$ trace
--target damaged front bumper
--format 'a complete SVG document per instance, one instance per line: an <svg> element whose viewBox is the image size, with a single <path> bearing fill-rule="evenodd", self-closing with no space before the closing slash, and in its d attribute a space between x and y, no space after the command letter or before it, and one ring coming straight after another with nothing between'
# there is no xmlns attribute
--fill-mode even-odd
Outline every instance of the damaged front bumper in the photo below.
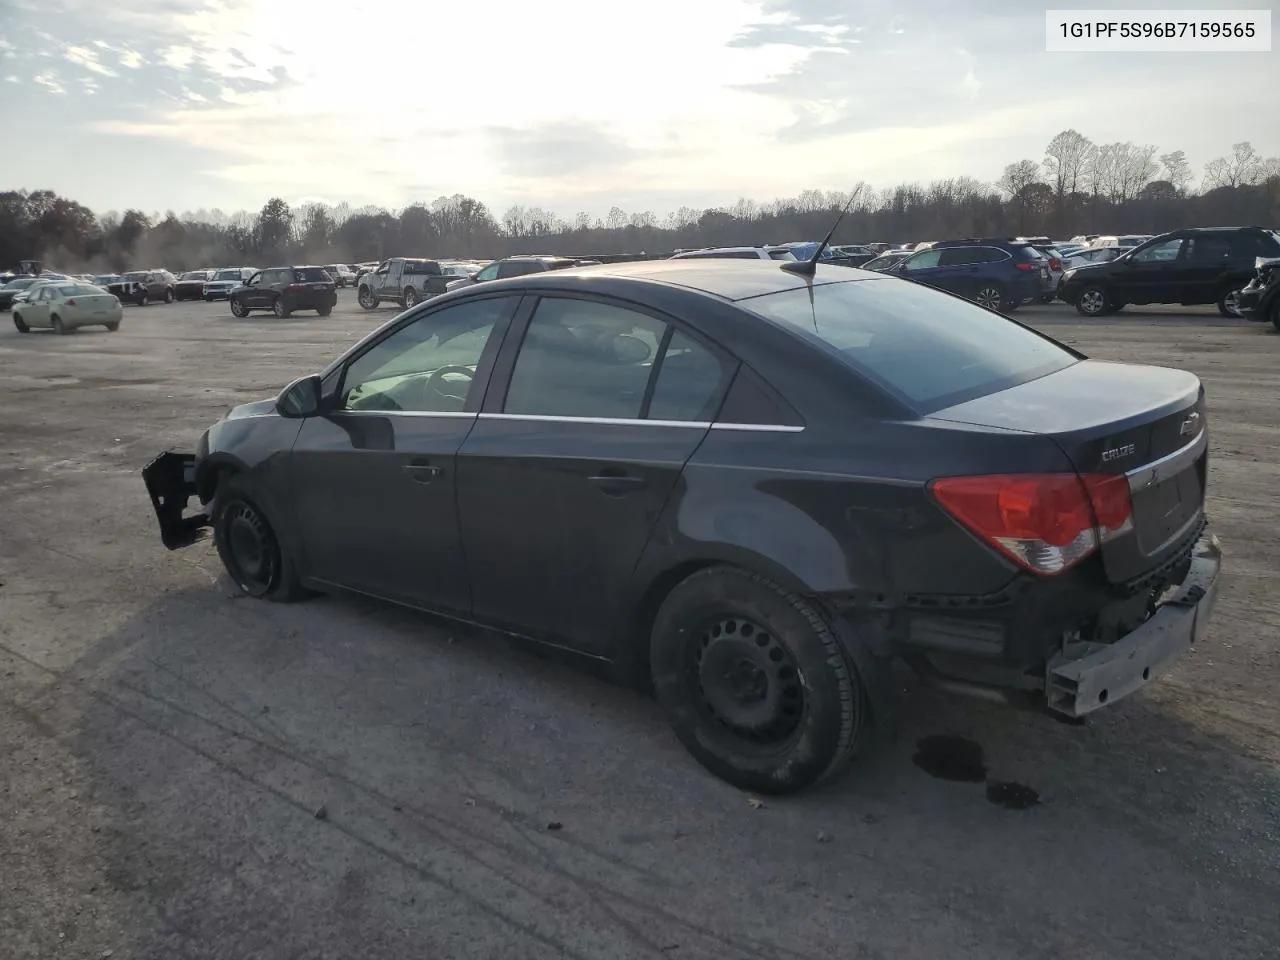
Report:
<svg viewBox="0 0 1280 960"><path fill-rule="evenodd" d="M1143 624L1112 644L1088 644L1088 651L1077 657L1061 656L1048 663L1045 687L1046 702L1050 710L1071 717L1084 716L1133 692L1155 677L1161 669L1203 637L1218 594L1222 551L1216 536L1207 535L1198 542L1192 554L1189 572L1172 597L1164 601Z"/></svg>
<svg viewBox="0 0 1280 960"><path fill-rule="evenodd" d="M186 547L204 538L211 521L208 513L203 511L187 516L186 512L190 499L196 496L195 468L196 458L194 454L170 452L161 453L141 471L160 526L162 542L170 550Z"/></svg>

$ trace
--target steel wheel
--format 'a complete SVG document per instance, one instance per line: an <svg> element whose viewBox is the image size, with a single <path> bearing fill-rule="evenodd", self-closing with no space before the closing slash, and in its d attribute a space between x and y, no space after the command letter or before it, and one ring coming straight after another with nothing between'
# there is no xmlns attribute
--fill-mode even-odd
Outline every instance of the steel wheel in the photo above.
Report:
<svg viewBox="0 0 1280 960"><path fill-rule="evenodd" d="M1003 293L998 287L992 286L987 286L978 290L974 298L975 303L990 310L998 311L1003 301Z"/></svg>
<svg viewBox="0 0 1280 960"><path fill-rule="evenodd" d="M699 710L737 737L755 745L766 746L785 743L795 731L804 708L804 696L800 672L790 651L768 631L749 620L727 617L708 624L692 649L688 680L696 691Z"/></svg>
<svg viewBox="0 0 1280 960"><path fill-rule="evenodd" d="M238 586L251 596L260 597L269 592L275 585L279 575L280 561L278 546L268 523L254 505L245 500L237 499L227 507L220 517L223 535L223 559L229 573Z"/></svg>
<svg viewBox="0 0 1280 960"><path fill-rule="evenodd" d="M1098 316L1104 313L1108 307L1106 293L1098 287L1090 287L1081 292L1077 299L1077 308L1079 312L1087 316Z"/></svg>

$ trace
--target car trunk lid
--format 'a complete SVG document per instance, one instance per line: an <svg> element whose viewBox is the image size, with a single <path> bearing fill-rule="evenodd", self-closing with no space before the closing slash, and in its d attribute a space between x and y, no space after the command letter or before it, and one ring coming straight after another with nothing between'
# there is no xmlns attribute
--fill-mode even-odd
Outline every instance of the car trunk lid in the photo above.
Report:
<svg viewBox="0 0 1280 960"><path fill-rule="evenodd" d="M1187 536L1197 529L1202 519L1207 475L1207 428L1204 391L1198 377L1184 370L1084 360L1053 374L930 414L935 419L1012 429L1050 437L1060 447L1080 475L1126 475L1131 492L1134 530L1103 543L1101 553L1108 580L1116 583L1131 580L1161 565Z"/></svg>

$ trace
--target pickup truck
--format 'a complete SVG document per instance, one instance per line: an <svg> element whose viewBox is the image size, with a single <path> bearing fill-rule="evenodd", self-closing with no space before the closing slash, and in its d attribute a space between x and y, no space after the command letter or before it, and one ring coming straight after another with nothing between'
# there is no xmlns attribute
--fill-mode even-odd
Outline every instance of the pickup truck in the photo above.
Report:
<svg viewBox="0 0 1280 960"><path fill-rule="evenodd" d="M392 301L406 309L421 301L444 293L446 283L458 277L446 274L438 260L410 258L391 258L380 263L376 269L359 277L357 299L361 307L367 310L375 309L383 301Z"/></svg>

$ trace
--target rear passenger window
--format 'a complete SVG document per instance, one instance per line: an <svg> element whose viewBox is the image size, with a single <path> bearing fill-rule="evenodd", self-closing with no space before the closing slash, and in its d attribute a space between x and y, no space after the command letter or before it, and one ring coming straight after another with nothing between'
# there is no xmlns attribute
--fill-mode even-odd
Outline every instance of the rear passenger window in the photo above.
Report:
<svg viewBox="0 0 1280 960"><path fill-rule="evenodd" d="M1232 245L1225 236L1217 235L1201 235L1189 237L1187 259L1198 262L1217 262L1229 259L1232 254Z"/></svg>
<svg viewBox="0 0 1280 960"><path fill-rule="evenodd" d="M977 264L998 262L1004 260L1010 259L1010 256L1001 249L989 247L981 247L974 250L974 258L971 262Z"/></svg>
<svg viewBox="0 0 1280 960"><path fill-rule="evenodd" d="M532 317L517 356L503 409L505 413L562 417L639 419L655 356L667 328L663 321L614 305L564 298L543 298Z"/></svg>
<svg viewBox="0 0 1280 960"><path fill-rule="evenodd" d="M971 264L979 262L975 256L979 251L975 248L956 247L943 249L938 265L942 267Z"/></svg>
<svg viewBox="0 0 1280 960"><path fill-rule="evenodd" d="M714 408L720 392L722 373L719 362L713 354L684 334L673 332L661 362L647 415L647 419L679 421L710 421L716 412Z"/></svg>

